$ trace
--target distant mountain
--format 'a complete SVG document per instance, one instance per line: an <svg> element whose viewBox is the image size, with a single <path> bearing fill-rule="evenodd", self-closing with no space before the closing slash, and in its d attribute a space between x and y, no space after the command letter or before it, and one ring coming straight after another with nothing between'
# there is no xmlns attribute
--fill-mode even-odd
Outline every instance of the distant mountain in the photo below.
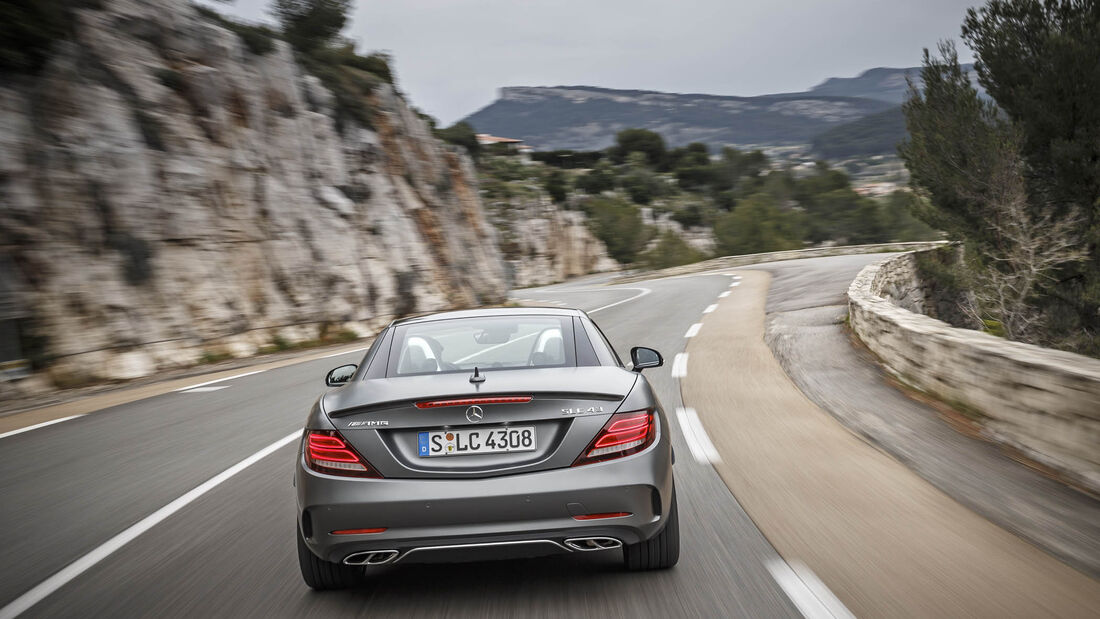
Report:
<svg viewBox="0 0 1100 619"><path fill-rule="evenodd" d="M677 146L697 141L716 146L805 144L827 129L890 108L891 104L879 100L805 93L742 97L695 94L678 94L633 90L617 90L584 86L559 86L555 87L502 87L499 99L464 119L480 132L522 139L539 150L569 149L592 150L611 146L616 131L633 127L647 128L662 134L670 145Z"/></svg>
<svg viewBox="0 0 1100 619"><path fill-rule="evenodd" d="M806 92L744 97L610 89L586 86L503 87L497 100L464 119L480 132L522 139L538 150L572 149L593 150L611 146L617 131L634 126L660 132L672 147L698 141L716 147L725 146L814 144L815 153L846 153L840 156L893 153L893 145L904 136L904 124L897 106L907 97L906 75L919 79L920 68L892 68L878 67L849 78L830 78ZM970 64L965 65L975 86L984 95ZM824 142L840 140L833 148Z"/></svg>
<svg viewBox="0 0 1100 619"><path fill-rule="evenodd" d="M866 116L857 120L830 128L813 139L812 152L817 156L827 159L840 159L859 156L886 154L896 154L898 145L907 135L905 121L901 106L896 106L887 110Z"/></svg>
<svg viewBox="0 0 1100 619"><path fill-rule="evenodd" d="M865 71L856 77L849 78L833 77L812 88L807 94L827 96L860 97L879 100L897 104L904 102L908 89L905 76L910 76L919 81L920 67L900 68L878 67ZM984 93L977 81L972 64L963 64L962 69L970 72L972 84L978 89L979 93Z"/></svg>

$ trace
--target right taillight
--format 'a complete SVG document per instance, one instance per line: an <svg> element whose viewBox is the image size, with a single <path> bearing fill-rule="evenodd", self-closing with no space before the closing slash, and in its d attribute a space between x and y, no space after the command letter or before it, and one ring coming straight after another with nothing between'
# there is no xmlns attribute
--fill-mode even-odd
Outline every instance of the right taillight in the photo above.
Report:
<svg viewBox="0 0 1100 619"><path fill-rule="evenodd" d="M326 474L356 477L377 478L382 477L367 461L355 451L336 430L328 431L308 431L305 449L305 455L307 463L312 470Z"/></svg>
<svg viewBox="0 0 1100 619"><path fill-rule="evenodd" d="M617 458L637 453L649 447L655 439L656 431L654 412L650 410L634 411L614 414L580 456L574 462L573 467Z"/></svg>

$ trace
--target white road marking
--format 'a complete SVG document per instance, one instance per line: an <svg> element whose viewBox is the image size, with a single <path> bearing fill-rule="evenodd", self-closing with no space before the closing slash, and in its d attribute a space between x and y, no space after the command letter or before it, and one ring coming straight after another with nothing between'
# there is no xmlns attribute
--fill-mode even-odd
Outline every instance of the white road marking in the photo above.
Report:
<svg viewBox="0 0 1100 619"><path fill-rule="evenodd" d="M687 338L691 338L698 334L701 328L702 324L700 323L696 323L691 325L683 337Z"/></svg>
<svg viewBox="0 0 1100 619"><path fill-rule="evenodd" d="M742 278L742 276L740 275L734 275L733 278L735 280L741 280Z"/></svg>
<svg viewBox="0 0 1100 619"><path fill-rule="evenodd" d="M552 292L574 293L575 292L590 292L597 291L602 292L622 290L636 290L641 292L626 299L625 299L587 311L588 314L595 313L625 303L638 299L652 292L650 289L640 287L618 288L604 288L557 289ZM562 302L558 301L538 300L539 303L549 303L561 305L566 305Z"/></svg>
<svg viewBox="0 0 1100 619"><path fill-rule="evenodd" d="M730 284L730 288L733 288L738 286L741 284L740 280L736 281L735 281Z"/></svg>
<svg viewBox="0 0 1100 619"><path fill-rule="evenodd" d="M640 290L640 293L629 298L594 309L587 311L588 314L595 313L631 301L635 300L652 292L649 288L623 288L619 290Z"/></svg>
<svg viewBox="0 0 1100 619"><path fill-rule="evenodd" d="M798 561L787 562L780 558L766 562L767 568L775 580L806 619L855 619L855 617L815 574L806 566Z"/></svg>
<svg viewBox="0 0 1100 619"><path fill-rule="evenodd" d="M671 370L671 377L678 378L686 377L687 373L688 353L677 353L674 358Z"/></svg>
<svg viewBox="0 0 1100 619"><path fill-rule="evenodd" d="M364 347L360 348L330 354L320 357L320 359L324 359L362 351L366 350L370 347Z"/></svg>
<svg viewBox="0 0 1100 619"><path fill-rule="evenodd" d="M76 415L60 418L13 430L0 434L0 439L44 427L85 416L82 414Z"/></svg>
<svg viewBox="0 0 1100 619"><path fill-rule="evenodd" d="M213 380L193 385L183 387L173 390L176 392L187 391L199 387L244 377L261 373L267 370L258 370Z"/></svg>
<svg viewBox="0 0 1100 619"><path fill-rule="evenodd" d="M676 411L682 434L695 460L701 464L716 463L722 462L720 455L709 438L694 408L677 407Z"/></svg>
<svg viewBox="0 0 1100 619"><path fill-rule="evenodd" d="M729 296L730 295L730 291L728 290L718 294L719 298L724 298Z"/></svg>
<svg viewBox="0 0 1100 619"><path fill-rule="evenodd" d="M716 305L718 304L712 304L708 306L703 310L704 315L705 314L710 313L716 310L718 306Z"/></svg>
<svg viewBox="0 0 1100 619"><path fill-rule="evenodd" d="M48 578L0 609L0 619L12 619L27 610L155 526L211 490L280 448L299 438L303 432L299 430L278 440L213 477L126 529Z"/></svg>
<svg viewBox="0 0 1100 619"><path fill-rule="evenodd" d="M229 385L224 385L220 386L209 386L193 388L182 391L180 393L201 393L217 391L222 389L229 388Z"/></svg>

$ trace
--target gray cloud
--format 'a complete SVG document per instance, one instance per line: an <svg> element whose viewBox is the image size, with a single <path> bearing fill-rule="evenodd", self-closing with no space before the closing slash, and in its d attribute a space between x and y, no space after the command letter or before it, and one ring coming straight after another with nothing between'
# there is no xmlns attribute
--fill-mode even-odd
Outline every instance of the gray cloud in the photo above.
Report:
<svg viewBox="0 0 1100 619"><path fill-rule="evenodd" d="M822 2L811 0L744 1L738 0L374 0L359 3L347 34L365 49L390 51L394 56L400 87L417 106L448 124L493 101L498 87L509 85L577 85L734 95L748 95L805 90L831 76L852 76L873 66L913 66L919 64L922 49L944 38L957 38L965 10L976 0L925 0L921 1L845 0ZM216 7L251 19L265 18L267 0L237 0L235 4Z"/></svg>

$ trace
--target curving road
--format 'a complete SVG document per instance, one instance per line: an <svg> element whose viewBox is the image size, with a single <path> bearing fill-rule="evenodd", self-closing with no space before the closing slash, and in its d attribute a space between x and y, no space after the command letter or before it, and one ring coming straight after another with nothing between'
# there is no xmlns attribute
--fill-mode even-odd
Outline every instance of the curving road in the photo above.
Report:
<svg viewBox="0 0 1100 619"><path fill-rule="evenodd" d="M617 553L461 565L399 565L376 573L361 589L320 594L309 591L299 577L293 535L295 523L291 475L296 445L286 438L300 429L310 404L322 390L325 370L355 360L362 352L278 367L185 391L172 391L27 432L1 437L0 526L9 533L0 554L0 619L29 606L25 616L361 616L387 614L410 616L699 616L799 617L815 604L799 598L798 579L753 522L707 459L707 437L695 427L686 428L693 444L685 443L683 427L674 428L683 547L679 567L667 572L635 574L622 572ZM726 274L716 273L606 287L602 277L518 292L522 299L589 310L622 355L633 345L649 345L665 353L666 366L647 373L671 418L691 419L674 413L683 404L673 361L689 342L706 341L707 328L690 339L684 337L721 293L748 294ZM813 295L839 299L858 269L882 256L852 256L798 261L768 294L768 304L795 304ZM218 475L255 455L230 476Z"/></svg>

